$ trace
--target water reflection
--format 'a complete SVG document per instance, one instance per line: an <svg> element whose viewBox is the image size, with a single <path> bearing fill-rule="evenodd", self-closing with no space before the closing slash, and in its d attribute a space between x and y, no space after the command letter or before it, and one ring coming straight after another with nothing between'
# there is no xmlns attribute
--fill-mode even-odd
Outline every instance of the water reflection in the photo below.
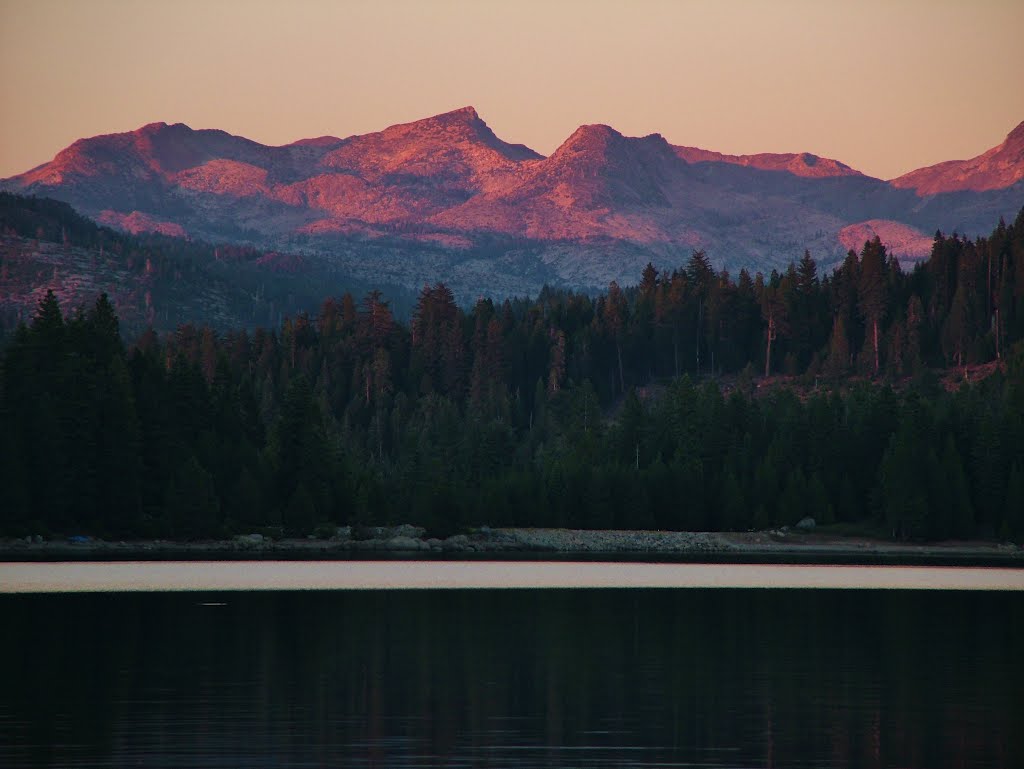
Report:
<svg viewBox="0 0 1024 769"><path fill-rule="evenodd" d="M597 767L702 766L966 767L1018 766L1024 763L1020 594L835 591L564 591L553 590L0 596L5 621L0 650L11 671L0 691L0 766L98 766Z"/></svg>

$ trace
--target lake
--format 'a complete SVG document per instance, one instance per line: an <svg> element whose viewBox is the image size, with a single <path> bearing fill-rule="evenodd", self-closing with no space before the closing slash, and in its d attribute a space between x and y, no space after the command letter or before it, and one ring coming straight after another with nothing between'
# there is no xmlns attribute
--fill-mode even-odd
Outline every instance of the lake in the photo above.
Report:
<svg viewBox="0 0 1024 769"><path fill-rule="evenodd" d="M365 571L334 571L332 564L137 564L134 573L63 572L62 579L91 579L94 590L134 589L138 592L0 594L0 651L6 666L0 692L0 766L79 767L887 767L983 767L1024 765L1024 594L1013 571L829 567L723 566L693 571L694 564L617 564L629 568L591 571L597 564L503 564L528 568L494 571L489 563L460 564L458 578L481 589L452 591L453 571L418 572L410 563L364 564ZM26 567L42 567L54 575L66 567L131 567L127 564L0 564L0 590L18 589L12 579L33 579ZM605 589L563 589L567 569L577 585L603 584ZM522 583L531 572L551 589L530 589ZM964 589L907 589L945 587L960 572ZM419 580L420 590L392 589L403 580ZM264 590L242 591L240 573ZM797 584L819 589L754 589Z"/></svg>

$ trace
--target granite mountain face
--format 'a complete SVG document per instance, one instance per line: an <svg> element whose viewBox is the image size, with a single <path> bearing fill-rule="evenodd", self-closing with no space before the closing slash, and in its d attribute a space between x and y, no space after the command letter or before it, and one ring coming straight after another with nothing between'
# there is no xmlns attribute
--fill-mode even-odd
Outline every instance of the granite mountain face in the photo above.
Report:
<svg viewBox="0 0 1024 769"><path fill-rule="evenodd" d="M311 264L329 263L343 272L413 288L444 279L463 297L535 293L545 283L593 290L614 281L634 283L646 262L669 269L685 263L693 249L704 249L717 267L768 271L798 259L806 247L822 265L830 265L877 233L896 255L912 259L927 255L935 230L973 235L987 232L999 217L1013 218L1024 203L1024 123L1001 144L972 160L947 162L887 181L871 178L840 162L806 153L737 156L673 145L657 134L634 139L603 125L583 125L548 157L498 138L471 106L430 118L350 138L320 137L274 148L218 131L155 123L132 132L81 139L38 168L0 182L2 189L63 200L101 223L134 232L147 231L317 255Z"/></svg>

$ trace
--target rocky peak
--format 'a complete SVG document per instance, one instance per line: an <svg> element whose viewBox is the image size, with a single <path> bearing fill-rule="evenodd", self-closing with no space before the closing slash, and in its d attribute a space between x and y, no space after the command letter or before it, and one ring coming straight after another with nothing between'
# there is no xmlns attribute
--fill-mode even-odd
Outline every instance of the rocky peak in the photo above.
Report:
<svg viewBox="0 0 1024 769"><path fill-rule="evenodd" d="M1003 143L1004 147L1008 148L1024 150L1024 120L1020 124L1009 133Z"/></svg>
<svg viewBox="0 0 1024 769"><path fill-rule="evenodd" d="M472 106L462 108L408 123L394 125L381 132L381 136L432 135L443 135L451 138L476 139L494 135Z"/></svg>
<svg viewBox="0 0 1024 769"><path fill-rule="evenodd" d="M650 154L672 156L671 147L661 135L656 133L641 138L627 137L609 126L602 124L581 125L553 154L550 159L554 160L579 162L581 160L608 161L625 154Z"/></svg>
<svg viewBox="0 0 1024 769"><path fill-rule="evenodd" d="M482 122L475 108L471 104L451 111L446 113L442 113L434 118L436 120L471 123Z"/></svg>
<svg viewBox="0 0 1024 769"><path fill-rule="evenodd" d="M540 155L525 146L509 144L498 138L471 106L409 123L394 125L379 132L349 138L338 148L327 153L321 160L322 167L359 173L364 178L379 178L384 175L398 173L420 176L442 175L450 178L483 175L515 166L519 161L540 159Z"/></svg>
<svg viewBox="0 0 1024 769"><path fill-rule="evenodd" d="M619 132L607 125L601 124L580 125L553 153L552 158L569 153L590 152L604 152L612 143L625 138Z"/></svg>
<svg viewBox="0 0 1024 769"><path fill-rule="evenodd" d="M484 144L510 160L516 161L540 159L542 156L524 145L507 143L498 137L472 106L467 106L407 125L407 127L416 127L430 133L441 133L450 137L454 136L464 141ZM404 126L397 126L393 128L401 128Z"/></svg>

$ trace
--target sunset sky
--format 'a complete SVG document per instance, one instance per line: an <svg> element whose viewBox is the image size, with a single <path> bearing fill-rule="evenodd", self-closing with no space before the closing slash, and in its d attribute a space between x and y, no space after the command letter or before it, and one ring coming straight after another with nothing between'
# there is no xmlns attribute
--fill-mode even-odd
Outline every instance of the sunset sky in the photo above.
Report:
<svg viewBox="0 0 1024 769"><path fill-rule="evenodd" d="M0 178L34 167L79 137L131 130L151 121L184 122L195 128L219 128L271 145L306 137L365 133L472 104L500 137L549 153L581 123L608 123L629 136L661 132L669 142L732 153L807 151L841 160L868 174L888 178L937 161L972 157L1000 142L1024 117L1024 3L1019 0L890 0L863 2L696 0L337 1L187 0L156 2L117 0L0 0Z"/></svg>

